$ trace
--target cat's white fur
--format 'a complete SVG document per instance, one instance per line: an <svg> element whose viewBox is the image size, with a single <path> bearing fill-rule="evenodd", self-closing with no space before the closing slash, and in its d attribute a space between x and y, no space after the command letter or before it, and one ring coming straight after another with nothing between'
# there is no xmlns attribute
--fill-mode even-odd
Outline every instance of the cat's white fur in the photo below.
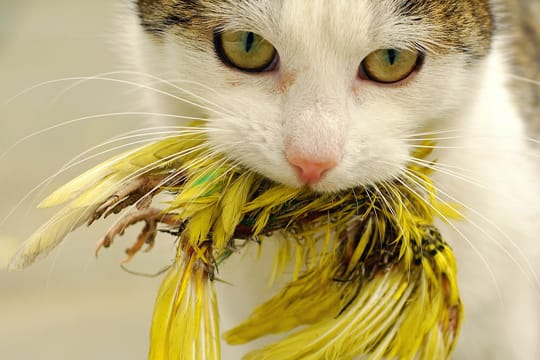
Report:
<svg viewBox="0 0 540 360"><path fill-rule="evenodd" d="M160 95L147 98L151 110L170 114L204 116L210 128L224 130L209 132L212 144L233 159L277 181L294 186L299 186L294 170L285 158L285 144L293 144L308 154L339 154L340 162L315 188L322 191L341 189L382 180L398 174L408 158L410 135L427 131L452 130L434 136L450 138L439 141L435 156L445 170L435 173L434 178L442 196L461 204L465 220L439 223L445 239L450 242L457 256L460 285L466 311L466 317L455 359L539 359L540 334L539 262L540 205L537 159L528 147L521 119L505 85L509 68L505 63L503 42L497 40L487 58L473 66L466 66L463 55L427 56L422 69L402 87L390 88L357 80L356 75L360 61L372 51L381 48L401 48L416 38L429 39L429 31L398 23L392 11L392 1L356 1L354 9L341 2L295 0L283 2L283 9L271 0L244 9L243 17L232 17L227 28L255 31L275 45L280 55L280 73L253 75L232 70L218 61L213 53L193 50L175 36L166 35L160 46L144 32L134 14L126 18L124 34L130 58L140 70L170 81L210 102L187 96L192 100L216 111L209 111ZM236 286L220 286L222 325L225 330L240 321L269 294L266 285L269 257L261 264L252 253L232 260L219 275ZM246 347L232 348L225 345L223 359L238 359ZM188 95L164 85L163 89L182 97Z"/></svg>

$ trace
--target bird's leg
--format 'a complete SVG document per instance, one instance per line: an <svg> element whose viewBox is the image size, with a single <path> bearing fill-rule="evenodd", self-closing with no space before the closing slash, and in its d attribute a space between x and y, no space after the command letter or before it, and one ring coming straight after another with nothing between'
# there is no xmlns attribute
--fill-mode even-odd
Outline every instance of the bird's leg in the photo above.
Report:
<svg viewBox="0 0 540 360"><path fill-rule="evenodd" d="M156 175L144 174L128 182L128 183L102 203L96 210L88 222L88 226L102 217L105 218L112 214L116 214L128 207L135 204L136 208L141 209L145 208L149 206L154 195L160 191L164 187L171 187L179 184L183 179L181 172L177 174L158 174Z"/></svg>
<svg viewBox="0 0 540 360"><path fill-rule="evenodd" d="M126 228L139 222L145 222L145 226L138 236L137 240L130 248L126 249L127 257L121 263L128 263L138 251L139 252L146 243L148 246L147 251L152 249L157 232L157 225L160 223L175 227L179 227L181 222L175 214L168 214L159 209L150 207L141 209L134 208L127 213L116 223L111 227L104 237L98 244L96 248L96 257L102 247L108 248L112 243L115 237L123 235Z"/></svg>
<svg viewBox="0 0 540 360"><path fill-rule="evenodd" d="M128 262L145 244L149 245L146 251L152 250L157 232L157 225L160 223L178 227L181 223L177 216L173 214L169 214L159 209L151 207L153 197L165 187L173 187L178 185L183 181L183 177L181 173L174 173L172 174L144 174L128 182L114 194L104 201L96 210L88 222L89 226L97 219L118 213L130 206L132 207L108 230L105 236L98 244L96 250L96 257L103 246L106 248L111 245L115 237L123 235L126 228L139 222L145 222L145 226L138 236L137 240L130 248L126 249L127 258L122 261L122 263Z"/></svg>

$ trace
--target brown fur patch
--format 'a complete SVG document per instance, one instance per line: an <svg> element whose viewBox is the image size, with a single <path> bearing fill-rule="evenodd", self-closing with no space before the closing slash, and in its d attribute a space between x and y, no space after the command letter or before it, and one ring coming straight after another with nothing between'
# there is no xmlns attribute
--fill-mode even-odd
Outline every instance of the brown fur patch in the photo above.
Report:
<svg viewBox="0 0 540 360"><path fill-rule="evenodd" d="M438 53L458 52L468 55L473 59L481 58L487 54L491 44L494 27L491 8L488 0L402 0L398 12L411 22L427 25L433 28L430 36L441 45L435 48Z"/></svg>
<svg viewBox="0 0 540 360"><path fill-rule="evenodd" d="M522 80L517 79L512 81L511 85L514 92L514 97L519 106L520 111L527 121L528 129L530 133L534 137L540 137L540 20L540 2L529 0L506 0L506 10L509 17L505 18L505 27L511 38L509 43L508 50L511 55L512 67L512 73L522 78Z"/></svg>
<svg viewBox="0 0 540 360"><path fill-rule="evenodd" d="M220 25L215 19L215 10L220 7L220 3L227 4L227 0L218 1L204 0L138 0L137 3L141 24L145 30L159 37L167 32L179 35L197 44L204 43L211 45L213 37L213 29Z"/></svg>

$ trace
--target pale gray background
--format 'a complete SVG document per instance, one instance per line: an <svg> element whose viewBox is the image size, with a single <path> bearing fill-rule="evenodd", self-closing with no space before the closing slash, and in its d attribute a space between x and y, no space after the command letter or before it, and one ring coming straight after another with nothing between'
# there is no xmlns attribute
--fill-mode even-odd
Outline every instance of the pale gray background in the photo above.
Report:
<svg viewBox="0 0 540 360"><path fill-rule="evenodd" d="M117 265L133 236L121 239L114 248L103 252L97 261L93 256L94 246L108 224L77 231L47 259L20 273L7 273L4 269L7 260L22 241L50 215L51 211L33 209L39 197L30 197L6 220L7 214L27 192L77 154L103 140L135 127L140 119L111 117L68 126L31 138L0 158L0 221L5 220L0 226L0 344L0 359L146 359L149 326L154 299L160 279L149 279L126 274ZM114 53L114 0L75 1L69 0L0 0L0 155L17 140L36 130L82 116L107 112L136 110L136 94L127 87L96 81L77 87L55 101L56 97L70 82L37 88L7 103L8 99L30 86L46 81L72 76L86 76L123 68ZM130 265L133 269L152 272L161 268L172 256L172 239L167 239L151 254L143 254ZM46 192L82 171L82 167L59 177Z"/></svg>

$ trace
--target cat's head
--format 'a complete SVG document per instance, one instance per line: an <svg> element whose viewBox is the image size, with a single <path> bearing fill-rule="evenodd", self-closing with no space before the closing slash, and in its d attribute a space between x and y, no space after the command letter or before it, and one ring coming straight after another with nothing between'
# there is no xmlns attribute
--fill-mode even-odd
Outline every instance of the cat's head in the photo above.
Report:
<svg viewBox="0 0 540 360"><path fill-rule="evenodd" d="M458 113L467 103L474 91L482 61L488 52L492 41L493 23L488 0L340 0L137 0L138 14L148 41L145 51L148 72L164 77L192 93L176 92L207 108L201 114L207 118L211 144L235 161L276 181L293 186L308 184L318 191L334 191L389 179L400 174L409 157L410 150L426 130ZM179 110L169 109L179 115L186 115Z"/></svg>

